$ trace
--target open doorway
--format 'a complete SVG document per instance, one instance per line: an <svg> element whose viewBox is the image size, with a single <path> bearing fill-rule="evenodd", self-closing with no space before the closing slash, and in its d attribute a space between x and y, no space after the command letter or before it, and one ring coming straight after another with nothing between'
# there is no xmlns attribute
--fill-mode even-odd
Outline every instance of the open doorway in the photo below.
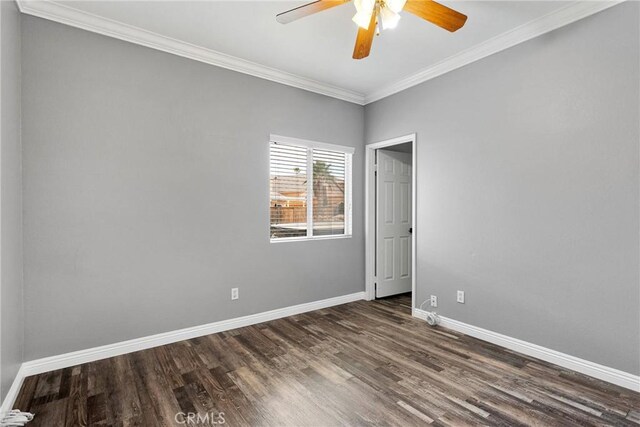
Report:
<svg viewBox="0 0 640 427"><path fill-rule="evenodd" d="M366 289L367 299L393 297L406 302L411 294L411 308L415 307L414 303L415 283L415 237L417 232L414 222L416 208L415 203L416 190L415 185L416 165L415 134L366 145L366 272L367 282Z"/></svg>

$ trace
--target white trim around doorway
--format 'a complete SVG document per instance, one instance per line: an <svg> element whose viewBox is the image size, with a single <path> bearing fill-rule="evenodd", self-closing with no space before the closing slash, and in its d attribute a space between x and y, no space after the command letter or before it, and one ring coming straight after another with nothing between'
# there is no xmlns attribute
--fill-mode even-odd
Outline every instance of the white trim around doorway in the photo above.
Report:
<svg viewBox="0 0 640 427"><path fill-rule="evenodd" d="M416 285L416 238L418 230L416 226L417 210L417 141L416 134L414 133L365 145L365 271L365 299L370 300L375 299L375 244L375 226L375 150L401 144L412 143L412 226L411 245L412 249L411 260L412 288L412 311L415 307Z"/></svg>

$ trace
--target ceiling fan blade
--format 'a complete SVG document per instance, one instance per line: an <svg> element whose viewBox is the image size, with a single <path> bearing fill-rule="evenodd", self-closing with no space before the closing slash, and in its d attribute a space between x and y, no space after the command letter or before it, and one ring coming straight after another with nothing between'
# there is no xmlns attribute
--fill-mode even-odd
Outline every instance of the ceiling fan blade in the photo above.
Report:
<svg viewBox="0 0 640 427"><path fill-rule="evenodd" d="M353 53L353 59L362 59L369 56L372 44L373 39L376 31L376 21L377 9L375 13L372 14L368 29L358 28L357 37Z"/></svg>
<svg viewBox="0 0 640 427"><path fill-rule="evenodd" d="M465 23L467 19L467 16L434 1L430 0L408 0L404 6L404 10L411 13L432 23L451 32L453 32L461 28Z"/></svg>
<svg viewBox="0 0 640 427"><path fill-rule="evenodd" d="M284 24L297 20L302 18L343 4L351 0L317 0L310 3L306 4L276 15L277 22Z"/></svg>

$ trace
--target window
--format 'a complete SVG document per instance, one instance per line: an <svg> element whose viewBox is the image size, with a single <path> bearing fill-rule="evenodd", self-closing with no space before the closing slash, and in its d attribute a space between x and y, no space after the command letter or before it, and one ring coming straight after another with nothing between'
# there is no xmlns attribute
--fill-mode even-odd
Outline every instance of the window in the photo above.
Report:
<svg viewBox="0 0 640 427"><path fill-rule="evenodd" d="M270 233L271 241L287 241L351 236L351 169L353 148L272 135L270 145Z"/></svg>

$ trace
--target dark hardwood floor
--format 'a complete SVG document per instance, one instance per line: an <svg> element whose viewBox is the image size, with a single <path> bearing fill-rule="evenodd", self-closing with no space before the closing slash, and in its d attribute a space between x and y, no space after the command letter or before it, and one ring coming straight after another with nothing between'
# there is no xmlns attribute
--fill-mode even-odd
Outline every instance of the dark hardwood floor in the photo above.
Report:
<svg viewBox="0 0 640 427"><path fill-rule="evenodd" d="M640 394L563 369L442 328L431 328L423 321L410 317L410 297L402 296L371 302L357 302L164 346L26 378L15 407L36 413L36 418L28 426L132 426L214 425L212 421L231 426L244 425L294 426L393 425L545 425L640 425ZM209 424L177 424L175 416L179 413L200 413L200 421L209 416ZM177 421L187 421L179 414Z"/></svg>

